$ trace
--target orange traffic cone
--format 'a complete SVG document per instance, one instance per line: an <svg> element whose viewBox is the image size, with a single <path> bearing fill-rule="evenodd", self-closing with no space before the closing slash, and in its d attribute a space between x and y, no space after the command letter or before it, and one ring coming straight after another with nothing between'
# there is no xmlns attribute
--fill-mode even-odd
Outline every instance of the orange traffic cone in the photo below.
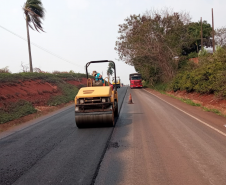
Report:
<svg viewBox="0 0 226 185"><path fill-rule="evenodd" d="M130 92L129 100L128 104L133 104L132 99L131 93Z"/></svg>

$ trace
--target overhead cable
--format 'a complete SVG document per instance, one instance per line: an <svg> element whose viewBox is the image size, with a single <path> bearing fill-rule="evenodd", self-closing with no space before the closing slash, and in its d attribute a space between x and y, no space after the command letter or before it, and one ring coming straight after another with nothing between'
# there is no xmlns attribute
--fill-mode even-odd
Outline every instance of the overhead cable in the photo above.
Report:
<svg viewBox="0 0 226 185"><path fill-rule="evenodd" d="M56 54L38 45L32 42L31 43L31 44L44 51L62 60L71 64L76 65L83 68L82 66L74 63ZM11 31L0 25L1 28L5 30L18 37L27 42L27 39L26 39L19 35Z"/></svg>

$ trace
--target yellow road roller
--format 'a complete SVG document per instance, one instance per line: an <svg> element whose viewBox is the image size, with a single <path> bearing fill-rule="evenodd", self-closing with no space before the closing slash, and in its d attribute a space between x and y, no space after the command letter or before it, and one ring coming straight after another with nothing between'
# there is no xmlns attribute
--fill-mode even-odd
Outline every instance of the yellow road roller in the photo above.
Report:
<svg viewBox="0 0 226 185"><path fill-rule="evenodd" d="M99 63L112 62L114 65L114 75L116 80L116 73L115 64L113 61L103 60L101 61L92 61L87 63L85 67L86 67L87 82L87 87L85 87L81 88L75 98L75 121L78 128L95 127L113 127L115 124L116 120L118 116L118 99L117 86L113 87L109 85L109 80L108 78L108 83L100 84L95 83L95 80L88 77L88 68L91 64L95 63Z"/></svg>
<svg viewBox="0 0 226 185"><path fill-rule="evenodd" d="M117 86L115 87L120 88L121 83L120 82L120 78L119 75L116 79L116 81L114 77L113 76L112 82L113 86Z"/></svg>

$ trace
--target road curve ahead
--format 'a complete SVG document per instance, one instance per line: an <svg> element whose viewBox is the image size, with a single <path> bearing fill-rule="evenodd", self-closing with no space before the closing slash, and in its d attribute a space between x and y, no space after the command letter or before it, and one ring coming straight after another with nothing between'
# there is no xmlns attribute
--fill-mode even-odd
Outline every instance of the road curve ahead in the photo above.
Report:
<svg viewBox="0 0 226 185"><path fill-rule="evenodd" d="M76 127L74 115L74 106L73 106L59 113L31 125L26 128L8 136L0 139L0 185L6 185L10 184L21 185L41 185L50 184L55 185L60 184L71 185L88 185L92 183L99 164L106 147L107 142L112 132L113 128L102 128L80 129ZM119 96L119 107L121 107L127 88L121 88L118 90Z"/></svg>
<svg viewBox="0 0 226 185"><path fill-rule="evenodd" d="M134 104L128 104L124 101L118 122L115 128L107 150L100 167L98 175L95 182L96 185L186 185L226 185L226 137L221 133L226 133L226 129L222 125L226 123L226 118L203 111L199 108L190 106L169 97L166 98L175 103L194 116L189 115L181 111L142 89L133 89L128 91L125 100L129 99L129 93L131 93L133 98ZM211 125L222 130L219 132L204 124L204 122ZM196 115L198 119L195 119Z"/></svg>

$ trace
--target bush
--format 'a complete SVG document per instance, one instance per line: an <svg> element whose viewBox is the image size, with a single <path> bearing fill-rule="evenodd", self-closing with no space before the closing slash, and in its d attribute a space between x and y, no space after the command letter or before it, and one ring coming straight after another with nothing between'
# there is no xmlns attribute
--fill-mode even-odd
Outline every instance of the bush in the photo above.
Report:
<svg viewBox="0 0 226 185"><path fill-rule="evenodd" d="M198 65L194 68L187 68L187 70L180 71L176 76L172 82L171 87L171 89L175 91L180 90L185 90L188 92L194 91L196 92L208 94L214 93L215 94L226 98L226 50L220 50L214 53L214 55L207 55L200 57L199 58L200 64Z"/></svg>
<svg viewBox="0 0 226 185"><path fill-rule="evenodd" d="M21 81L32 80L42 80L55 84L59 82L63 82L63 80L73 80L81 78L86 78L86 74L76 73L58 73L54 74L48 73L39 73L35 72L33 73L27 72L24 72L20 73L12 73L14 74L6 73L0 73L0 83L10 82L13 83L17 83ZM89 78L93 78L94 77L89 75Z"/></svg>
<svg viewBox="0 0 226 185"><path fill-rule="evenodd" d="M37 110L33 107L31 103L24 100L19 100L19 101L15 103L11 103L7 105L6 105L2 108L0 108L0 124L5 123L12 120L17 119L21 117L25 116L29 114L35 113Z"/></svg>
<svg viewBox="0 0 226 185"><path fill-rule="evenodd" d="M79 88L83 87L82 83L78 88L76 86L69 84L68 84L63 80L75 80L76 76L77 78L86 77L86 75L85 74L75 73L61 73L57 74L43 73L39 73L35 72L35 73L24 72L22 73L13 74L7 73L0 73L0 83L5 83L10 84L12 85L16 83L20 83L24 81L36 80L40 80L44 82L48 82L49 83L54 84L59 87L60 90L62 91L63 95L54 96L48 101L48 105L55 106L63 103L67 103L73 100L74 100ZM32 113L37 112L36 111L30 102L24 101L25 100L20 100L20 101L6 105L2 108L0 106L0 123L4 123L21 117Z"/></svg>
<svg viewBox="0 0 226 185"><path fill-rule="evenodd" d="M49 100L48 105L53 106L58 105L63 103L67 103L73 100L74 100L74 99L78 92L78 88L73 85L69 84L58 84L58 86L61 90L63 94L63 95L54 96Z"/></svg>
<svg viewBox="0 0 226 185"><path fill-rule="evenodd" d="M155 90L160 92L161 93L165 94L165 92L169 90L170 84L171 83L157 83L153 85L152 85L149 83L148 87Z"/></svg>
<svg viewBox="0 0 226 185"><path fill-rule="evenodd" d="M32 80L44 80L51 83L57 83L59 81L63 81L60 79L55 75L47 73L33 73L27 72L23 72L21 73L12 73L14 74L3 73L1 74L0 72L0 83L10 82L17 83L21 81Z"/></svg>
<svg viewBox="0 0 226 185"><path fill-rule="evenodd" d="M198 56L203 56L207 55L207 50L204 48L203 48L199 51Z"/></svg>
<svg viewBox="0 0 226 185"><path fill-rule="evenodd" d="M192 53L188 54L188 59L193 58L197 58L198 57L198 53L196 52L190 52Z"/></svg>
<svg viewBox="0 0 226 185"><path fill-rule="evenodd" d="M8 65L7 67L0 69L0 73L11 73L8 68Z"/></svg>

